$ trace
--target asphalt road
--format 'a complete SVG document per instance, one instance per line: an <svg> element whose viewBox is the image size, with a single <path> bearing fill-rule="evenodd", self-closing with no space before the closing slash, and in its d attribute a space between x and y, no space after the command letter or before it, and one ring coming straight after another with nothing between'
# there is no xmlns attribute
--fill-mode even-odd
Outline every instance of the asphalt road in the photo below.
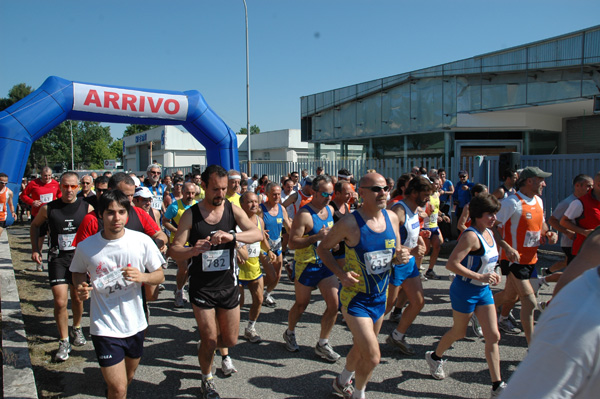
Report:
<svg viewBox="0 0 600 399"><path fill-rule="evenodd" d="M293 285L284 276L274 295L279 305L274 309L263 307L256 327L263 340L260 344L249 343L242 336L247 321L248 307L241 309L240 340L230 353L238 372L230 377L225 377L220 370L220 358L217 357L216 383L218 392L224 398L332 398L331 380L343 369L345 356L351 348L352 338L340 315L330 338L331 345L343 357L335 364L326 363L313 353L319 335L320 317L325 305L315 290L313 300L297 327L296 334L301 349L299 353L288 353L283 344L282 335L287 325L287 316L294 299ZM474 336L470 328L465 339L457 342L447 353L447 379L440 381L431 378L424 356L452 324L450 301L448 293L450 283L444 266L446 259L441 257L436 270L444 279L424 282L426 302L425 307L408 332L408 341L418 351L415 357L404 356L385 343L385 338L395 327L395 323L385 320L379 339L382 357L367 388L367 398L488 398L490 393L490 380L484 356L483 340ZM151 304L151 318L142 359L128 393L128 398L187 398L200 397L200 383L201 377L196 355L196 347L199 337L190 305L183 309L175 309L173 305L173 290L175 286L175 267L166 270L166 290L161 293L159 300ZM74 348L71 359L55 375L63 391L56 395L63 398L103 398L105 387L92 345L90 340L84 347ZM508 379L526 353L526 338L522 334L515 336L502 334L500 350L503 379ZM56 338L50 307L39 321L48 325L46 339ZM87 304L83 325L87 337L89 324ZM540 293L541 299L549 299L550 288L544 288ZM549 258L541 261L550 264L553 259Z"/></svg>

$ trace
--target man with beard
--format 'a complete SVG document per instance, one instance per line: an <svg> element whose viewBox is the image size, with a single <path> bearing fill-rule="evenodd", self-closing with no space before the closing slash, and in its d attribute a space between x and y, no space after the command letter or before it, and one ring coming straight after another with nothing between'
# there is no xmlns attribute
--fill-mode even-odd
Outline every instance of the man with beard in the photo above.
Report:
<svg viewBox="0 0 600 399"><path fill-rule="evenodd" d="M145 187L149 188L153 195L152 204L151 203L152 208L158 210L159 212L162 210L163 202L163 197L165 192L166 186L160 182L161 178L162 169L160 165L154 163L147 166L147 177L143 183Z"/></svg>
<svg viewBox="0 0 600 399"><path fill-rule="evenodd" d="M505 288L502 292L496 293L494 299L497 308L514 303L517 297L521 299L521 321L528 345L530 343L534 328L534 312L537 306L535 294L530 282L531 277L537 261L537 250L540 245L546 243L555 244L558 238L556 233L550 231L545 221L542 199L540 197L546 184L544 179L552 175L536 167L527 167L521 172L517 185L519 191L503 200L501 208L497 215L497 220L494 231L496 240L503 250L502 259L507 260L509 272ZM504 316L500 316L499 327L508 319Z"/></svg>
<svg viewBox="0 0 600 399"><path fill-rule="evenodd" d="M239 291L236 266L234 261L236 242L253 243L262 240L262 233L248 218L243 210L233 205L225 199L228 184L227 171L219 165L209 165L202 174L202 185L205 191L205 199L184 212L182 216L170 251L171 257L178 261L191 260L189 269L190 281L189 293L201 340L198 350L198 357L202 374L202 390L204 398L219 398L211 371L215 348L228 348L236 345L239 332ZM240 226L242 232L236 233L236 226ZM185 246L186 242L190 242L190 247Z"/></svg>
<svg viewBox="0 0 600 399"><path fill-rule="evenodd" d="M83 305L78 296L69 271L69 267L74 254L75 247L73 243L77 230L86 215L91 209L88 203L77 197L78 186L78 175L73 172L66 172L60 177L61 198L42 205L30 227L30 236L32 248L32 258L38 265L42 265L42 253L39 245L40 227L44 225L48 226L50 234L50 247L48 259L48 268L49 280L52 291L54 304L54 315L59 334L59 348L55 356L55 361L66 361L71 351L70 335L75 346L83 346L86 342L81 326L81 321L83 313ZM73 328L70 334L68 330L68 294L70 290L71 304L73 315Z"/></svg>

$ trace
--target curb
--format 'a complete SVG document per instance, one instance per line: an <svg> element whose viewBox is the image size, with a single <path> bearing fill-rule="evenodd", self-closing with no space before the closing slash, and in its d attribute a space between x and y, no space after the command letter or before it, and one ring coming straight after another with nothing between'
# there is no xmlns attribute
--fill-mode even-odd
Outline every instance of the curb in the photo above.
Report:
<svg viewBox="0 0 600 399"><path fill-rule="evenodd" d="M3 378L4 383L3 390L4 399L27 399L38 398L37 390L29 353L28 344L21 310L20 303L6 231L5 229L0 238L0 289L2 324Z"/></svg>

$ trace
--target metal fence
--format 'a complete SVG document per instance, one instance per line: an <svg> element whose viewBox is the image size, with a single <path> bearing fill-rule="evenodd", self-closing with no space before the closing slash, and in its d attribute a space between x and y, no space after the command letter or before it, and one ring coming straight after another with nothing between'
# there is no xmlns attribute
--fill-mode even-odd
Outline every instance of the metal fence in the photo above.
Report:
<svg viewBox="0 0 600 399"><path fill-rule="evenodd" d="M444 163L443 157L431 157L427 158L388 159L321 161L292 162L262 161L252 164L252 174L260 175L267 174L271 180L277 180L293 171L299 172L306 169L310 175L315 174L316 168L322 166L325 172L334 175L342 168L347 169L358 179L371 168L386 177L390 177L396 180L401 174L409 172L413 166L423 166L428 169L442 167ZM552 176L546 179L546 186L542 197L547 218L559 202L572 193L572 181L575 176L582 173L593 177L600 169L600 153L590 154L572 154L521 156L521 167L532 166L537 166L546 171L551 172ZM464 169L468 171L472 181L486 184L492 192L500 185L498 165L499 161L499 156L477 156L462 158L456 166L446 171L450 180L454 182L458 181L458 169ZM190 167L165 168L165 173L170 174L180 169L186 174L192 171ZM240 172L247 172L247 162L240 162ZM456 165L453 157L449 165ZM207 165L201 165L202 171Z"/></svg>

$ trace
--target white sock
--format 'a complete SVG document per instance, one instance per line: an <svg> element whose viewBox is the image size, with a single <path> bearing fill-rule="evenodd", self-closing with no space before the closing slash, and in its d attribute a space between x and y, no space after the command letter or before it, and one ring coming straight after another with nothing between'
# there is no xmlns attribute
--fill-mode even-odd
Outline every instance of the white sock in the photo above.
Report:
<svg viewBox="0 0 600 399"><path fill-rule="evenodd" d="M213 378L212 373L213 372L209 372L209 373L205 375L203 373L202 376L202 380L205 381L209 379Z"/></svg>
<svg viewBox="0 0 600 399"><path fill-rule="evenodd" d="M352 397L354 399L360 399L364 398L365 393L365 389L360 390L356 389L355 390Z"/></svg>
<svg viewBox="0 0 600 399"><path fill-rule="evenodd" d="M328 343L328 339L326 338L324 338L326 339L320 338L318 342L319 347L320 346L324 346Z"/></svg>
<svg viewBox="0 0 600 399"><path fill-rule="evenodd" d="M248 325L248 329L253 329L255 327L256 321L249 320Z"/></svg>
<svg viewBox="0 0 600 399"><path fill-rule="evenodd" d="M393 338L397 340L402 340L404 338L405 334L401 333L397 330L394 330L392 334Z"/></svg>
<svg viewBox="0 0 600 399"><path fill-rule="evenodd" d="M286 331L286 334L289 336L296 334L294 333L296 332L292 331L288 328Z"/></svg>
<svg viewBox="0 0 600 399"><path fill-rule="evenodd" d="M354 374L354 372L349 371L344 367L343 371L342 372L339 377L339 382L342 384L340 385L345 385L349 383L352 378Z"/></svg>

